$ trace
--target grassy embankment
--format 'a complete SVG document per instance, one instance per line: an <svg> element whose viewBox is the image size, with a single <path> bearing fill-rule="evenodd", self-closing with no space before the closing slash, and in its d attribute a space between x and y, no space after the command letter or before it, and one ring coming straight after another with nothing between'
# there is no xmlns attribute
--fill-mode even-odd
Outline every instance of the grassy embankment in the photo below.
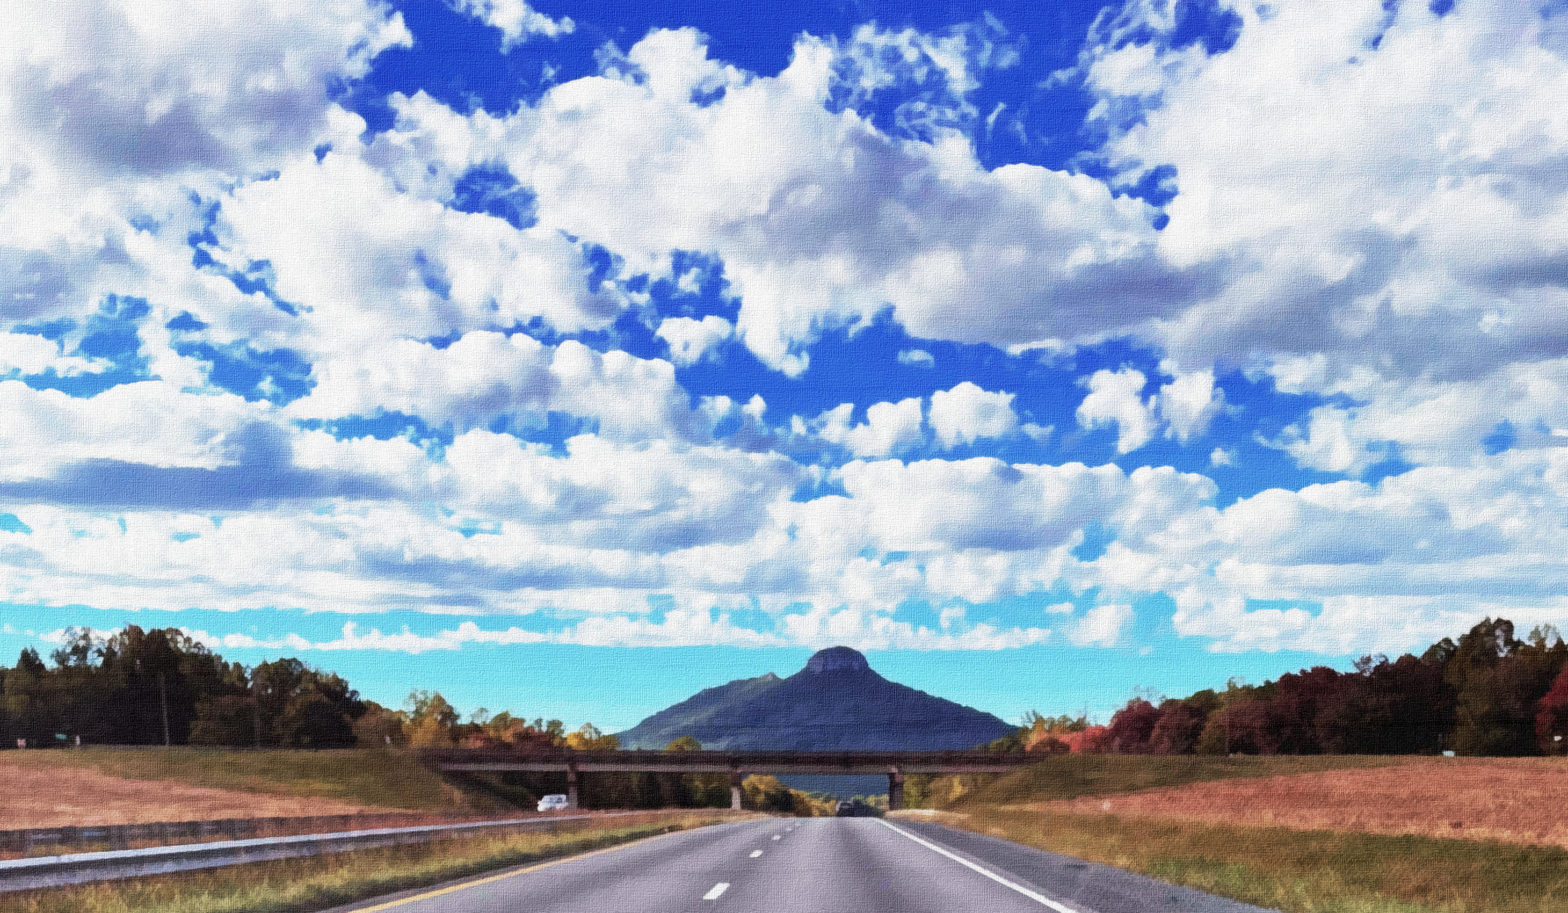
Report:
<svg viewBox="0 0 1568 913"><path fill-rule="evenodd" d="M1122 793L1233 778L1257 778L1357 768L1381 767L1399 763L1400 758L1368 756L1159 756L1102 754L1098 755L1058 755L997 778L955 777L938 779L928 789L931 807L950 808L961 805L1007 805Z"/></svg>
<svg viewBox="0 0 1568 913"><path fill-rule="evenodd" d="M1371 834L1337 830L1247 826L1063 810L1042 803L1240 777L1287 776L1400 764L1405 758L1180 758L1060 756L978 787L944 803L943 822L1116 867L1289 913L1538 913L1568 909L1568 852L1560 848L1423 836Z"/></svg>
<svg viewBox="0 0 1568 913"><path fill-rule="evenodd" d="M38 767L83 767L108 775L137 780L166 781L247 792L323 798L375 807L424 811L468 811L497 809L501 805L493 797L464 790L427 768L407 753L377 749L318 751L268 750L259 751L189 748L123 750L102 748L74 750L14 751L0 755L5 764Z"/></svg>
<svg viewBox="0 0 1568 913"><path fill-rule="evenodd" d="M24 913L302 913L514 866L530 864L670 832L734 819L732 815L686 812L651 812L633 819L613 819L603 824L585 824L559 834L517 834L452 839L425 844L360 851L49 890L2 895L5 910Z"/></svg>

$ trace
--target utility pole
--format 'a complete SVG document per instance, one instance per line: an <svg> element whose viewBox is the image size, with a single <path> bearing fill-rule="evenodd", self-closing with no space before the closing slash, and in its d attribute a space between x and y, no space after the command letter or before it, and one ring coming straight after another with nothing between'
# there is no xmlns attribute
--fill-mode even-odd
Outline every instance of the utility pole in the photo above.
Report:
<svg viewBox="0 0 1568 913"><path fill-rule="evenodd" d="M164 746L168 748L171 744L166 688L166 680L165 673L160 671L158 675Z"/></svg>

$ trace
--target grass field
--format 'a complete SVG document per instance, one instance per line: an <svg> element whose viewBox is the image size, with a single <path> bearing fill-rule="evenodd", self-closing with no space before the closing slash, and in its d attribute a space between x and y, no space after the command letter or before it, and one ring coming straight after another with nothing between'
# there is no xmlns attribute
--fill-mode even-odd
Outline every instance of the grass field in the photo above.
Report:
<svg viewBox="0 0 1568 913"><path fill-rule="evenodd" d="M1057 757L987 782L950 778L930 784L940 821L1033 846L1115 866L1288 913L1544 913L1568 910L1568 859L1562 810L1568 802L1568 762L1539 759L1471 759L1388 757L1162 757L1102 755Z"/></svg>
<svg viewBox="0 0 1568 913"><path fill-rule="evenodd" d="M932 784L932 807L961 809L970 805L1008 805L1099 796L1227 779L1269 777L1349 769L1385 767L1408 759L1392 757L1360 756L1241 756L1237 757L1082 754L1052 756L1012 773L984 781L974 778L945 778Z"/></svg>
<svg viewBox="0 0 1568 913"><path fill-rule="evenodd" d="M650 812L629 822L620 818L613 827L589 825L559 835L522 834L454 839L427 844L370 850L50 890L0 895L0 905L11 913L300 913L512 866L526 864L734 818L721 814L687 812Z"/></svg>
<svg viewBox="0 0 1568 913"><path fill-rule="evenodd" d="M1558 913L1568 909L1568 851L1480 841L1220 825L1097 814L1049 812L1015 808L977 807L964 814L938 813L941 822L1092 861L1104 863L1287 913Z"/></svg>
<svg viewBox="0 0 1568 913"><path fill-rule="evenodd" d="M373 749L330 751L245 751L184 748L131 750L90 748L78 750L10 751L0 753L0 777L11 783L26 779L32 785L30 797L8 787L0 797L0 803L20 803L19 807L0 806L0 818L11 827L48 826L58 823L81 824L280 814L336 814L361 808L369 810L486 811L499 807L495 799L459 789L402 752ZM118 820L28 822L12 815L25 813L30 801L36 812L56 798L87 809L121 796L113 805L123 817ZM79 784L86 784L77 771L84 770L123 782L93 779L105 792L97 796ZM250 809L214 815L213 811L226 803ZM203 795L188 788L229 791L229 796ZM122 781L155 781L156 787L130 787ZM182 807L181 795L190 801Z"/></svg>
<svg viewBox="0 0 1568 913"><path fill-rule="evenodd" d="M1050 811L1107 812L1129 817L1174 819L1216 823L1487 840L1568 848L1568 760L1540 758L1419 758L1380 768L1338 770L1250 779L1227 779L1114 796L1081 798L1044 803L1039 807Z"/></svg>

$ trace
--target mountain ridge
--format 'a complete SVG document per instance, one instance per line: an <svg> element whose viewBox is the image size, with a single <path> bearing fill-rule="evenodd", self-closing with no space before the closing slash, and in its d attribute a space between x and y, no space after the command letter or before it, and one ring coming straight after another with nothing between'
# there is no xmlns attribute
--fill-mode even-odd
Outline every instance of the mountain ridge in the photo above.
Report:
<svg viewBox="0 0 1568 913"><path fill-rule="evenodd" d="M798 673L782 678L771 672L754 678L739 679L703 690L653 714L619 735L623 747L660 749L676 738L692 735L707 749L840 750L929 750L973 748L1008 734L1017 728L991 714L888 680L873 670L863 655L849 647L833 647L817 652Z"/></svg>

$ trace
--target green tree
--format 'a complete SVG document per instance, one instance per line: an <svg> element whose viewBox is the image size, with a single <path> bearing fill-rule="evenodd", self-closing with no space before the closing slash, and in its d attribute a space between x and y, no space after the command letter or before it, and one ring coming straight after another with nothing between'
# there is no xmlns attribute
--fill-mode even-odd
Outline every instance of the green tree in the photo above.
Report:
<svg viewBox="0 0 1568 913"><path fill-rule="evenodd" d="M30 647L22 650L15 667L6 674L2 706L8 722L10 738L26 739L29 745L38 745L51 734L52 724L48 711L45 677L48 671L36 650Z"/></svg>
<svg viewBox="0 0 1568 913"><path fill-rule="evenodd" d="M1545 694L1562 663L1564 648L1554 632L1537 631L1530 641L1518 641L1514 635L1514 625L1506 619L1486 619L1462 637L1445 668L1445 680L1456 690L1456 708L1452 747L1457 753L1472 755L1527 755L1536 752L1535 718L1539 699Z"/></svg>
<svg viewBox="0 0 1568 913"><path fill-rule="evenodd" d="M354 744L353 722L365 713L366 705L344 679L335 674L316 670L293 657L260 664L252 672L253 687L261 719L264 745L300 748L348 747Z"/></svg>
<svg viewBox="0 0 1568 913"><path fill-rule="evenodd" d="M456 729L460 719L458 712L439 692L417 690L412 692L407 700L409 745L420 748L445 747L455 744L458 737Z"/></svg>
<svg viewBox="0 0 1568 913"><path fill-rule="evenodd" d="M403 713L383 706L375 702L367 700L365 713L353 722L356 744L369 747L402 746L408 744L407 716Z"/></svg>

